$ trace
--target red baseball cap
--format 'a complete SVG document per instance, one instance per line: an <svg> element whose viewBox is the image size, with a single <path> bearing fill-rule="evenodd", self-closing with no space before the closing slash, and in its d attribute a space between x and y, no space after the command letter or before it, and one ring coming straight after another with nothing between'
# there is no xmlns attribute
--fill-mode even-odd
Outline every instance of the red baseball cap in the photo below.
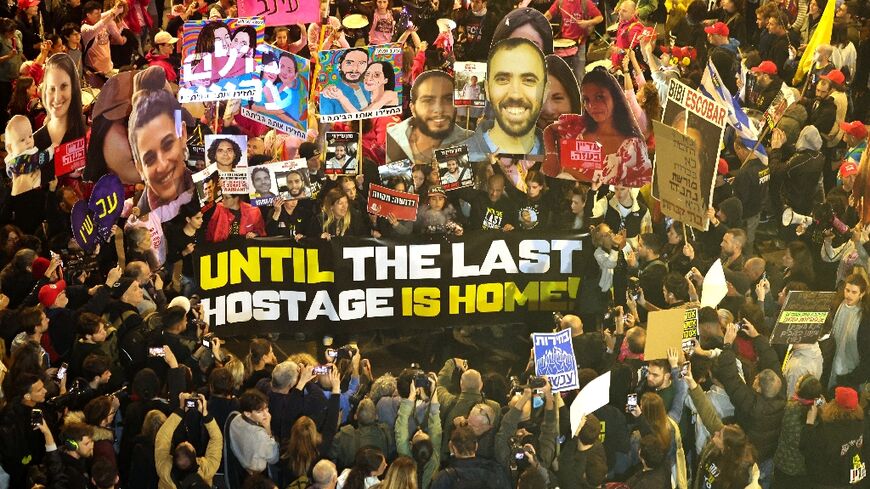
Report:
<svg viewBox="0 0 870 489"><path fill-rule="evenodd" d="M58 296L65 290L66 286L65 281L61 280L57 282L48 284L41 287L38 294L38 300L43 307L48 308L54 304Z"/></svg>
<svg viewBox="0 0 870 489"><path fill-rule="evenodd" d="M850 176L858 174L859 170L858 166L853 162L847 161L842 163L839 169L839 176L842 178L846 178Z"/></svg>
<svg viewBox="0 0 870 489"><path fill-rule="evenodd" d="M868 135L868 131L865 125L860 121L854 121L850 122L839 122L840 129L844 132L860 140L866 139Z"/></svg>
<svg viewBox="0 0 870 489"><path fill-rule="evenodd" d="M839 70L835 69L825 75L820 76L820 78L828 80L833 83L839 85L843 85L845 82L845 75Z"/></svg>
<svg viewBox="0 0 870 489"><path fill-rule="evenodd" d="M758 66L751 68L752 73L762 73L770 75L776 75L778 72L777 66L771 61L766 60L761 62Z"/></svg>
<svg viewBox="0 0 870 489"><path fill-rule="evenodd" d="M728 27L725 23L721 22L717 22L711 26L705 27L704 31L708 34L719 35L727 37L729 36L730 31Z"/></svg>
<svg viewBox="0 0 870 489"><path fill-rule="evenodd" d="M727 175L729 172L729 166L727 162L724 158L720 158L718 164L717 169L717 173L720 175Z"/></svg>
<svg viewBox="0 0 870 489"><path fill-rule="evenodd" d="M37 6L41 3L40 2L39 0L18 0L17 4L19 9L26 9L32 7Z"/></svg>

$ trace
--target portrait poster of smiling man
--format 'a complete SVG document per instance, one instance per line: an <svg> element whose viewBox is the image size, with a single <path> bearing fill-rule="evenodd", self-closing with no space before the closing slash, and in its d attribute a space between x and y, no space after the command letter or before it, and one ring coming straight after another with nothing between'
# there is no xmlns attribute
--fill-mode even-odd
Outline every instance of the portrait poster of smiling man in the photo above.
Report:
<svg viewBox="0 0 870 489"><path fill-rule="evenodd" d="M319 112L321 122L332 122L354 120L401 114L402 96L402 49L400 44L359 47L337 50L327 50L318 52L321 71L318 75L317 84L319 91Z"/></svg>
<svg viewBox="0 0 870 489"><path fill-rule="evenodd" d="M178 99L183 103L237 99L250 100L258 93L259 81L255 76L260 63L261 55L257 48L263 41L265 24L262 18L229 18L227 19L192 21L184 24L182 39L182 51L181 82L179 86Z"/></svg>
<svg viewBox="0 0 870 489"><path fill-rule="evenodd" d="M531 41L521 38L509 38L498 43L491 49L487 63L485 92L494 114L494 120L484 120L473 135L463 144L467 145L469 161L476 163L490 160L488 155L498 153L541 155L544 151L541 132L536 128L537 120L543 106L547 77L545 58L540 48Z"/></svg>

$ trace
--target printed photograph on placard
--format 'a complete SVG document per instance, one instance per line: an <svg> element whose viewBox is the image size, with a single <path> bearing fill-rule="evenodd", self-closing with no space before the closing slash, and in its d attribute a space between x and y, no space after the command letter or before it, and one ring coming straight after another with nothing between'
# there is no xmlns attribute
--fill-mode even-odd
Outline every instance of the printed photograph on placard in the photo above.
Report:
<svg viewBox="0 0 870 489"><path fill-rule="evenodd" d="M476 62L456 62L454 65L454 80L455 84L454 93L454 101L456 106L472 106L481 107L485 106L486 96L484 81L486 81L486 63Z"/></svg>
<svg viewBox="0 0 870 489"><path fill-rule="evenodd" d="M256 49L262 57L255 78L261 88L252 99L242 102L241 111L242 116L296 137L305 138L307 129L309 88L310 84L310 62L306 59L265 43Z"/></svg>
<svg viewBox="0 0 870 489"><path fill-rule="evenodd" d="M358 173L358 164L359 134L355 132L327 132L326 137L326 144L324 174L347 175L354 175Z"/></svg>
<svg viewBox="0 0 870 489"><path fill-rule="evenodd" d="M544 131L545 147L553 147L555 151L548 150L542 169L546 176L586 182L599 181L605 184L639 188L651 181L653 168L642 131L630 108L621 84L608 71L594 70L587 73L580 86L581 100L589 100L581 114L564 114Z"/></svg>
<svg viewBox="0 0 870 489"><path fill-rule="evenodd" d="M334 122L394 115L402 113L402 44L386 44L335 50L323 50L318 53L321 69L317 78L317 89L319 93L319 113L321 122Z"/></svg>
<svg viewBox="0 0 870 489"><path fill-rule="evenodd" d="M247 136L241 135L217 134L217 135L212 134L204 136L206 151L206 165L216 164L218 172L232 172L238 167L247 167Z"/></svg>
<svg viewBox="0 0 870 489"><path fill-rule="evenodd" d="M256 94L259 83L255 79L255 74L260 61L260 54L256 47L263 43L265 24L263 18L229 18L223 19L189 21L184 24L182 39L182 52L181 81L179 85L178 98L182 103L238 99L249 100Z"/></svg>
<svg viewBox="0 0 870 489"><path fill-rule="evenodd" d="M267 206L271 205L279 191L279 186L277 174L284 170L284 162L278 162L248 167L249 186L250 194L250 204L254 206Z"/></svg>
<svg viewBox="0 0 870 489"><path fill-rule="evenodd" d="M219 181L219 174L215 165L213 164L193 174L193 180L199 202L201 207L205 207L219 199L222 195L221 188Z"/></svg>
<svg viewBox="0 0 870 489"><path fill-rule="evenodd" d="M416 188L412 174L413 164L409 159L402 160L385 164L378 167L379 177L381 184L387 187L395 189L400 183L404 184L405 191L410 192L415 192Z"/></svg>
<svg viewBox="0 0 870 489"><path fill-rule="evenodd" d="M473 186L474 182L474 176L471 165L468 159L468 151L466 146L456 146L453 147L435 150L435 158L438 163L440 180L442 188L446 191L454 190L460 188Z"/></svg>
<svg viewBox="0 0 870 489"><path fill-rule="evenodd" d="M309 169L305 159L295 159L276 163L269 165L281 165L276 170L274 174L274 179L278 186L278 195L285 200L294 200L312 198L312 185L310 179Z"/></svg>

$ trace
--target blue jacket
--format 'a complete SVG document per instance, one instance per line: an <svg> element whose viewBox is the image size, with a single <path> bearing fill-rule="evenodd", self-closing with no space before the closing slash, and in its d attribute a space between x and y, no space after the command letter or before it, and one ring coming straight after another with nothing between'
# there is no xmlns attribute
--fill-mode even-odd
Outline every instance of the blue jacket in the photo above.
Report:
<svg viewBox="0 0 870 489"><path fill-rule="evenodd" d="M320 109L322 115L334 115L347 113L338 100L326 98L321 95L320 100ZM342 80L338 80L336 84L344 95L349 99L356 109L362 110L364 106L357 106L358 101L357 98L354 94L354 90ZM360 89L365 96L367 106L371 100L371 94L362 87L362 83L360 83Z"/></svg>

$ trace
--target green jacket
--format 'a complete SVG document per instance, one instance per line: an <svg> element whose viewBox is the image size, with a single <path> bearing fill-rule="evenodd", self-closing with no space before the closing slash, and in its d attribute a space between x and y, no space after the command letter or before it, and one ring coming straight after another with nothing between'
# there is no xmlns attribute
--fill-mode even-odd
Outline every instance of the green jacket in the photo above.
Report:
<svg viewBox="0 0 870 489"><path fill-rule="evenodd" d="M440 416L440 404L430 404L428 423L425 431L429 434L430 440L434 448L432 455L423 470L420 489L428 489L432 479L440 466L441 456L437 449L440 445L442 440L442 428ZM413 402L408 399L401 399L395 425L395 436L397 452L401 456L412 457L411 445L408 433L408 421L413 410Z"/></svg>
<svg viewBox="0 0 870 489"><path fill-rule="evenodd" d="M711 435L701 452L699 460L699 465L692 486L693 489L699 489L703 487L702 482L706 480L711 483L714 481L717 474L713 460L716 454L716 448L712 440L712 436L724 426L715 409L703 390L699 386L689 390L689 394L701 420L704 426Z"/></svg>
<svg viewBox="0 0 870 489"><path fill-rule="evenodd" d="M369 446L380 448L388 460L392 460L395 449L395 445L392 430L384 423L379 422L374 424L355 428L349 425L342 427L335 437L330 449L329 458L335 461L339 470L353 466L356 454L359 448Z"/></svg>
<svg viewBox="0 0 870 489"><path fill-rule="evenodd" d="M778 444L774 457L774 464L776 468L791 476L800 476L807 474L804 456L800 449L801 438L806 422L806 418L809 408L795 401L790 401L787 405L784 412Z"/></svg>
<svg viewBox="0 0 870 489"><path fill-rule="evenodd" d="M444 428L444 434L442 444L442 454L446 454L448 450L447 444L454 428L453 420L460 416L467 416L475 405L482 403L488 404L496 418L490 421L493 431L498 429L501 410L500 405L493 401L485 399L481 393L475 392L462 392L457 395L451 392L448 387L451 384L456 365L452 359L448 359L438 374L438 380L437 395L442 407L442 424Z"/></svg>

